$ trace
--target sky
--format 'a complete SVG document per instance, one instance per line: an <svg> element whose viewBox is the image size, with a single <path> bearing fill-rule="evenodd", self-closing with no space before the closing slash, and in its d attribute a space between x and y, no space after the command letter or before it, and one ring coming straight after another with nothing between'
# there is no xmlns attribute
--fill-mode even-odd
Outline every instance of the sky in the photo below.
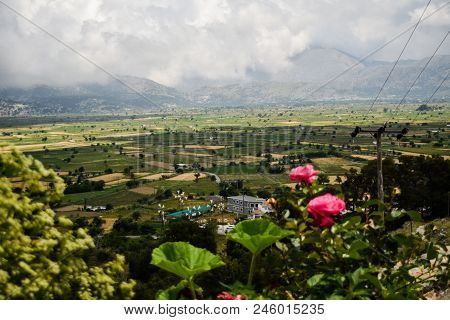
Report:
<svg viewBox="0 0 450 320"><path fill-rule="evenodd" d="M165 85L180 88L247 81L256 74L279 74L291 68L292 58L310 48L334 48L347 52L358 59L416 22L429 0L201 0L1 0L74 49L115 75L129 75L148 78ZM5 7L0 2L0 87L24 87L38 85L66 86L86 82L104 82L108 76ZM404 59L419 59L431 55L450 27L450 5L421 24L404 54ZM407 39L406 35L376 55L374 59L391 61L396 59ZM447 0L432 0L425 16L444 4ZM439 53L450 54L450 39L446 40Z"/></svg>

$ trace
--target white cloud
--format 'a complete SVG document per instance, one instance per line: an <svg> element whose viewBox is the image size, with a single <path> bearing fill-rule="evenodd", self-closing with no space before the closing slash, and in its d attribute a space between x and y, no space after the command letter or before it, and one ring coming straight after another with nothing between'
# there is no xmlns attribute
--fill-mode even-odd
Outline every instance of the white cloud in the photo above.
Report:
<svg viewBox="0 0 450 320"><path fill-rule="evenodd" d="M362 56L417 21L427 1L423 0L248 0L63 0L14 0L4 1L57 37L113 73L146 77L169 86L190 86L205 83L225 83L250 80L259 74L271 75L289 68L289 58L312 46L334 47L356 56ZM4 7L0 5L0 86L41 84L64 85L87 81L100 81L106 79L104 74L34 27ZM450 26L450 5L438 14L422 24L405 54L405 58L421 58L431 54ZM391 60L397 56L405 40L406 36L376 55L376 58ZM429 13L438 8L446 0L435 0L427 11ZM450 46L448 41L441 49L441 53L450 54Z"/></svg>

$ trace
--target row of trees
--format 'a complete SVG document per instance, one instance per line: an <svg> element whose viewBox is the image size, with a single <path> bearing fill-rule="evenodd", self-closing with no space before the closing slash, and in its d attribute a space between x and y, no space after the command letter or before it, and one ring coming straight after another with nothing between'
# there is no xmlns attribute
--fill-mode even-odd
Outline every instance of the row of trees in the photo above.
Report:
<svg viewBox="0 0 450 320"><path fill-rule="evenodd" d="M80 193L87 192L96 191L100 191L104 189L105 183L103 180L95 181L85 179L78 182L78 181L74 183L70 182L67 183L67 186L64 192L66 194Z"/></svg>
<svg viewBox="0 0 450 320"><path fill-rule="evenodd" d="M390 203L396 207L400 208L417 210L421 212L424 218L428 219L449 216L450 170L450 160L446 160L441 156L426 157L422 156L416 157L400 156L397 163L393 158L387 158L383 160L384 189L385 189L385 202ZM342 185L342 189L346 197L347 201L351 203L353 209L360 205L366 200L368 194L376 196L377 192L377 168L376 161L370 161L367 165L363 167L360 173L353 169L346 174L346 180Z"/></svg>

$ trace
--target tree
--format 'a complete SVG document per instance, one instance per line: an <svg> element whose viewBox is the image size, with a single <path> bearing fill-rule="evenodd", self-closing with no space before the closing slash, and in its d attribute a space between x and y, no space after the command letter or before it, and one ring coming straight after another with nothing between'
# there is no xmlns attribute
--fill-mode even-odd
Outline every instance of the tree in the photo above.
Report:
<svg viewBox="0 0 450 320"><path fill-rule="evenodd" d="M68 183L66 188L64 192L66 194L80 193L94 191L102 191L106 183L102 180L96 181L84 180L83 181L79 175L76 183L69 182L69 180L67 181Z"/></svg>
<svg viewBox="0 0 450 320"><path fill-rule="evenodd" d="M216 252L216 237L217 227L215 223L210 222L206 224L205 228L201 228L199 224L194 221L192 221L185 219L179 219L179 220L169 223L164 231L162 242L172 242L183 241L188 242L193 245L197 247L206 249L212 252Z"/></svg>
<svg viewBox="0 0 450 320"><path fill-rule="evenodd" d="M114 260L99 266L89 266L82 256L95 246L93 239L87 234L85 229L70 230L71 221L62 217L56 218L51 205L62 198L64 188L64 184L54 171L45 169L42 163L15 150L0 153L0 235L0 299L94 299L131 298L133 294L134 281L123 281L125 257L117 255ZM10 181L11 177L21 181L21 188L13 187Z"/></svg>
<svg viewBox="0 0 450 320"><path fill-rule="evenodd" d="M265 189L262 189L257 191L257 195L260 199L261 198L267 199L271 197L271 192Z"/></svg>
<svg viewBox="0 0 450 320"><path fill-rule="evenodd" d="M198 183L200 175L200 174L201 173L198 172L194 173L195 178L195 182Z"/></svg>
<svg viewBox="0 0 450 320"><path fill-rule="evenodd" d="M448 194L450 190L448 182L450 178L450 161L438 156L428 157L421 156L417 157L401 156L399 159L399 163L395 163L393 159L389 158L383 160L383 169L385 196L385 202L390 202L401 208L417 210L421 212L424 218L429 218L446 217L448 210ZM361 204L364 200L364 194L376 195L377 186L376 175L376 161L369 161L367 165L362 168L361 173L351 170L346 174L346 180L342 185L342 189L347 198L355 205Z"/></svg>
<svg viewBox="0 0 450 320"><path fill-rule="evenodd" d="M139 186L139 181L134 179L132 180L130 180L125 183L126 187L129 189L131 189Z"/></svg>
<svg viewBox="0 0 450 320"><path fill-rule="evenodd" d="M448 197L450 190L450 186L448 182L450 179L450 160L446 160L441 156L426 157L422 156L418 157L401 156L395 172L396 184L400 191L396 198L400 207L407 209L412 209L422 211L424 218L431 219L440 217L444 217L448 215Z"/></svg>
<svg viewBox="0 0 450 320"><path fill-rule="evenodd" d="M140 211L136 210L132 212L132 218L134 221L138 221L140 219L141 215Z"/></svg>

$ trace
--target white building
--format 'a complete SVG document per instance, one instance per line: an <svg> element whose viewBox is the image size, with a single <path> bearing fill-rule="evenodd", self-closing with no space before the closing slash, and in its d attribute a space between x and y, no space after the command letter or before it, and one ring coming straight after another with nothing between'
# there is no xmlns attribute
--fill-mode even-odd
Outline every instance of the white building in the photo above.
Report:
<svg viewBox="0 0 450 320"><path fill-rule="evenodd" d="M104 211L106 210L106 206L94 206L88 205L85 207L85 211L94 211L92 212L100 211Z"/></svg>
<svg viewBox="0 0 450 320"><path fill-rule="evenodd" d="M259 198L245 195L236 196L228 197L227 208L228 211L238 214L253 214L254 211L263 206L266 200L262 198Z"/></svg>

